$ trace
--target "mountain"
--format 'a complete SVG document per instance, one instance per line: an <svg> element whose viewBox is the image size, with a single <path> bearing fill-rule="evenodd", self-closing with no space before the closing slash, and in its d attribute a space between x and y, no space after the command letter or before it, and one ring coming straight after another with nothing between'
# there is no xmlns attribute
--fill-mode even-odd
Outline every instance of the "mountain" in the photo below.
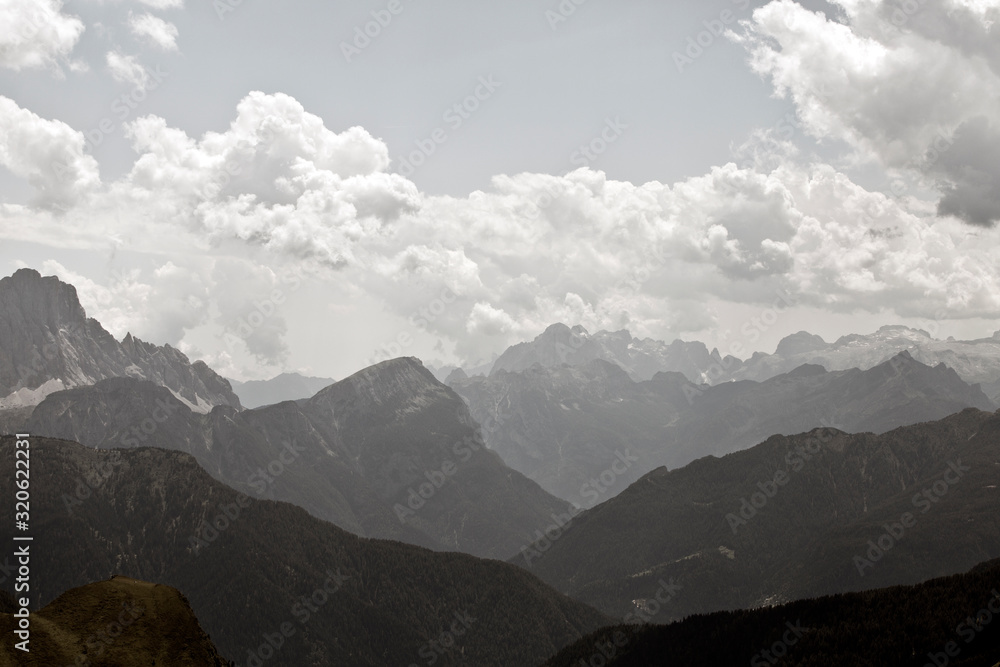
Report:
<svg viewBox="0 0 1000 667"><path fill-rule="evenodd" d="M917 582L966 570L977 563L1000 555L1000 415L969 409L943 419L897 429L883 434L848 434L831 428L792 436L774 436L758 446L720 458L706 457L677 470L656 469L610 500L577 516L571 526L524 551L514 560L560 590L620 618L645 606L664 582L681 584L684 588L661 611L655 622L684 618L690 614L770 605L802 598Z"/></svg>
<svg viewBox="0 0 1000 667"><path fill-rule="evenodd" d="M317 377L303 376L297 373L283 373L269 380L241 382L229 380L234 392L238 395L242 405L247 408L255 408L291 400L297 400L309 398L322 389L334 383L334 379Z"/></svg>
<svg viewBox="0 0 1000 667"><path fill-rule="evenodd" d="M162 388L125 377L51 394L33 411L26 432L76 441L95 448L154 446L191 453L214 478L255 497L288 501L357 535L400 540L436 549L458 550L485 557L507 558L572 508L544 491L535 483L506 466L496 454L485 447L477 425L460 397L436 380L415 358L400 358L372 366L326 388L306 401L292 401L241 412L221 405L205 416L191 411Z"/></svg>
<svg viewBox="0 0 1000 667"><path fill-rule="evenodd" d="M984 391L994 402L1000 403L1000 330L988 338L966 341L936 340L926 331L898 325L888 325L869 335L850 334L828 344L819 336L802 331L788 336L780 341L773 355L757 351L744 360L709 349L702 343L676 340L669 344L653 339L635 339L628 331L588 333L581 325L571 327L560 323L552 325L532 341L512 345L494 362L491 373L500 371L517 372L526 370L536 363L546 368L568 364L581 365L598 358L621 366L636 381L649 380L659 372L680 372L693 383L718 384L735 380L765 381L806 364L821 366L830 371L854 369L866 370L883 363L905 350L915 359L931 367L943 362L969 384L981 384ZM745 333L748 343L757 339L758 333L754 330Z"/></svg>
<svg viewBox="0 0 1000 667"><path fill-rule="evenodd" d="M46 667L90 664L113 665L195 665L209 667L227 667L230 663L222 657L200 626L185 598L174 588L114 575L110 580L89 584L67 591L38 611L29 615L31 631L27 653L13 647L17 639L0 644L0 667L10 665ZM13 635L18 621L13 614L3 613L0 617L0 629L6 638Z"/></svg>
<svg viewBox="0 0 1000 667"><path fill-rule="evenodd" d="M545 663L544 667L573 667L597 663L611 667L643 667L661 663L662 656L669 655L671 666L690 667L748 664L755 667L778 664L785 665L850 665L854 667L919 667L932 666L968 667L996 667L1000 662L1000 589L1000 561L994 560L978 566L968 573L937 579L922 584L820 598L772 607L691 617L677 624L644 626L630 625L605 628L578 641Z"/></svg>
<svg viewBox="0 0 1000 667"><path fill-rule="evenodd" d="M225 405L240 409L240 403L227 381L218 375L202 362L191 363L185 355L170 346L158 347L128 335L119 343L95 319L89 319L79 302L75 288L54 277L43 277L35 270L21 269L9 277L0 279L0 410L35 405L54 391L92 384L111 377L131 377L148 380L167 388L180 400L196 411L207 412L214 406Z"/></svg>
<svg viewBox="0 0 1000 667"><path fill-rule="evenodd" d="M556 497L588 507L613 495L658 466L678 467L708 454L721 455L757 444L772 435L798 433L827 424L850 432L870 431L881 433L902 425L941 418L970 406L991 411L998 407L976 387L970 387L942 363L932 369L904 353L870 370L825 371L821 366L807 365L763 382L741 381L710 386L693 384L680 373L658 373L651 381L635 382L617 364L598 359L580 365L543 368L539 363L522 372L494 371L489 377L453 378L451 385L467 402L473 417L485 426L486 443L511 467L527 475Z"/></svg>
<svg viewBox="0 0 1000 667"><path fill-rule="evenodd" d="M536 364L546 368L557 367L563 364L580 365L595 360L604 360L620 366L636 381L652 379L658 372L679 372L691 381L704 382L710 379L707 374L712 367L723 362L717 351L710 352L703 343L676 340L669 344L648 338L642 340L634 338L625 330L614 332L601 331L591 335L580 324L571 328L559 322L550 326L534 340L509 347L494 363L490 372L491 376L501 371L514 372L524 371ZM740 363L736 358L726 358L727 367Z"/></svg>
<svg viewBox="0 0 1000 667"><path fill-rule="evenodd" d="M749 379L761 381L789 371L803 364L818 364L829 370L842 370L852 368L866 369L877 365L905 350L915 359L929 365L945 364L956 371L966 382L981 384L986 394L995 402L1000 402L1000 330L990 338L967 341L933 339L926 331L895 325L882 327L873 334L843 336L833 343L826 343L821 337L802 332L786 337L778 345L774 355L758 354L738 367L727 370L724 379Z"/></svg>
<svg viewBox="0 0 1000 667"><path fill-rule="evenodd" d="M292 504L246 497L211 478L190 455L148 447L120 450L98 450L67 442L34 437L30 440L32 601L44 605L65 590L117 573L140 580L160 582L180 590L222 654L240 664L295 667L433 664L445 666L467 664L489 666L536 665L576 639L608 623L611 619L549 588L531 574L511 565L456 553L438 553L402 543L361 538L315 518ZM0 439L0 475L13 480L15 442L11 437ZM14 503L0 504L0 526L14 526ZM1 587L13 590L12 578Z"/></svg>

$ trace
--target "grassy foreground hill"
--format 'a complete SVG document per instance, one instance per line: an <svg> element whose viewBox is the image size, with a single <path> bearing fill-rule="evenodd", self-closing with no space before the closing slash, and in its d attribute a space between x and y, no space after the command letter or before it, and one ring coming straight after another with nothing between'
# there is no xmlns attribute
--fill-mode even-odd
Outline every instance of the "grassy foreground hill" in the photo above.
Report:
<svg viewBox="0 0 1000 667"><path fill-rule="evenodd" d="M207 667L227 667L231 664L223 659L200 626L186 599L174 588L118 576L109 580L90 584L67 591L42 609L29 615L31 633L28 653L14 648L11 641L0 643L0 667L78 667L86 665L117 667L148 665ZM0 615L0 632L6 638L11 637L19 621L12 614L4 613Z"/></svg>

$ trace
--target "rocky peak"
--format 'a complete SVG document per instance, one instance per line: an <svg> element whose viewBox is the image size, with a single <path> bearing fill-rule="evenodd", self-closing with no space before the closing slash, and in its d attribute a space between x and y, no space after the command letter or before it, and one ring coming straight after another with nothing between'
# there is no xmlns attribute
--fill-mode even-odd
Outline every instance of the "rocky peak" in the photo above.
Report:
<svg viewBox="0 0 1000 667"><path fill-rule="evenodd" d="M120 344L96 320L88 319L74 287L53 276L43 277L32 269L21 269L11 276L0 280L0 408L35 406L50 393L67 388L90 385L107 378L128 376L148 380L165 387L195 410L206 412L216 405L230 405L240 409L240 402L227 382L203 364L191 364L187 357L174 348L146 343L128 334Z"/></svg>

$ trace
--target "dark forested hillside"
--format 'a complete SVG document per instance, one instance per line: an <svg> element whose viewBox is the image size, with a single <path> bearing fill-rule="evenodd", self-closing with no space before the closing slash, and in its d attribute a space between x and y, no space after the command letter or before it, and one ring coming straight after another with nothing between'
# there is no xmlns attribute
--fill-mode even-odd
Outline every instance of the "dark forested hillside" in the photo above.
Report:
<svg viewBox="0 0 1000 667"><path fill-rule="evenodd" d="M965 574L937 579L912 587L898 587L800 601L775 607L693 616L671 625L625 625L601 629L560 652L543 667L576 667L600 664L609 667L644 667L655 664L682 667L715 667L723 665L810 667L846 666L859 667L996 667L1000 662L1000 561L993 560Z"/></svg>
<svg viewBox="0 0 1000 667"><path fill-rule="evenodd" d="M576 518L571 526L529 548L513 560L559 589L619 617L636 612L666 583L676 582L684 588L656 614L659 623L696 613L752 607L821 595L913 583L958 572L1000 554L1000 415L970 409L942 420L902 428L883 434L848 434L827 428L795 436L775 436L751 449L719 458L707 457L675 471L655 470L617 496Z"/></svg>
<svg viewBox="0 0 1000 667"><path fill-rule="evenodd" d="M176 587L189 601L198 619L225 657L245 665L252 652L273 654L265 664L292 667L339 665L409 665L433 654L437 665L475 664L500 667L537 664L573 640L609 622L609 618L555 591L518 567L457 553L438 553L401 543L366 539L352 535L287 503L248 498L209 477L188 454L157 449L96 450L71 442L32 438L31 475L33 530L33 604L46 604L66 590L117 574ZM0 478L13 479L13 438L0 439ZM13 524L13 503L0 504L0 539ZM12 590L13 580L7 579L3 588Z"/></svg>

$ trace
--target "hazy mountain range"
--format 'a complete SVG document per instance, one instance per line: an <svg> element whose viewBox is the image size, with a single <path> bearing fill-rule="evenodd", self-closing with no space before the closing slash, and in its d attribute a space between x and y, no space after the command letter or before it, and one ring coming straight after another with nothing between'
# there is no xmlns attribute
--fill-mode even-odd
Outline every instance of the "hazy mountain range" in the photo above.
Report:
<svg viewBox="0 0 1000 667"><path fill-rule="evenodd" d="M914 667L923 667L916 649L944 635L937 630L917 631L975 597L982 573L910 591L885 589L961 572L1000 555L1000 412L982 388L997 377L997 339L937 342L925 333L896 326L829 344L803 332L786 338L774 354L727 358L697 342L664 343L558 325L498 356L489 369L426 368L417 358L389 359L337 381L286 374L265 382L234 384L169 347L156 347L127 336L119 343L83 311L71 286L25 269L0 282L0 433L32 433L32 512L36 521L33 592L41 665L75 659L110 612L141 598L156 612L116 648L164 665L187 650L196 664L379 665L580 665L619 631L626 640L606 664L637 665L681 640L690 665L753 658L786 613L805 614L822 631L800 645L800 664L872 664L910 642ZM889 600L908 607L944 595L951 590L956 602L904 626L884 617ZM830 633L849 633L852 646L876 642L862 619L878 617L874 627L900 635L861 661ZM12 564L0 556L0 613L11 611ZM14 479L13 438L0 439L0 473ZM993 666L984 648L950 664ZM795 600L871 589L880 593L809 602ZM13 525L13 504L0 506L0 525ZM688 619L659 632L633 627ZM0 666L19 663L0 648Z"/></svg>
<svg viewBox="0 0 1000 667"><path fill-rule="evenodd" d="M657 622L723 609L751 608L820 595L916 582L963 571L987 559L1000 557L1000 414L969 409L944 419L901 428L880 435L823 429L793 436L774 436L756 447L719 458L706 457L677 470L656 469L610 500L582 514L556 539L543 540L512 560L560 590L617 617L637 611L643 599L653 598L662 581L677 581L692 593L676 595L658 616Z"/></svg>
<svg viewBox="0 0 1000 667"><path fill-rule="evenodd" d="M884 326L873 334L844 336L828 344L820 337L803 331L783 338L772 355L758 351L745 359L708 349L703 343L676 340L669 344L649 338L636 339L627 331L589 333L581 326L570 327L564 324L553 324L532 341L510 346L492 365L489 375L504 371L523 371L537 363L544 367L556 367L562 364L581 365L595 359L609 361L621 367L636 381L650 380L659 372L678 372L696 384L715 384L742 379L761 381L789 372L804 364L820 365L829 371L853 369L867 370L906 350L914 359L933 366L943 362L957 372L962 379L971 384L980 383L991 400L1000 401L1000 330L990 338L969 341L937 340L925 331L897 325ZM749 341L741 349L749 347Z"/></svg>
<svg viewBox="0 0 1000 667"><path fill-rule="evenodd" d="M509 466L529 476L554 495L586 507L608 499L650 470L662 466L674 468L706 455L721 455L757 444L773 434L795 434L826 424L851 432L872 431L878 433L900 426L943 417L967 407L993 411L997 406L976 387L969 386L952 370L941 364L931 369L903 352L890 360L868 370L825 371L820 365L806 365L762 382L744 381L699 386L677 372L659 372L650 380L636 383L615 363L595 358L583 364L544 367L538 362L524 371L495 370L489 377L453 378L450 385L468 402L473 418L491 427L484 431L487 443Z"/></svg>
<svg viewBox="0 0 1000 667"><path fill-rule="evenodd" d="M386 361L328 387L307 401L285 403L239 412L229 407L218 407L205 416L188 409L163 388L124 377L49 395L34 411L25 428L33 434L62 438L102 448L152 446L191 453L214 478L255 497L285 500L358 535L400 540L436 549L454 549L481 556L506 558L571 506L505 465L497 454L486 448L462 399L432 376L415 358Z"/></svg>

